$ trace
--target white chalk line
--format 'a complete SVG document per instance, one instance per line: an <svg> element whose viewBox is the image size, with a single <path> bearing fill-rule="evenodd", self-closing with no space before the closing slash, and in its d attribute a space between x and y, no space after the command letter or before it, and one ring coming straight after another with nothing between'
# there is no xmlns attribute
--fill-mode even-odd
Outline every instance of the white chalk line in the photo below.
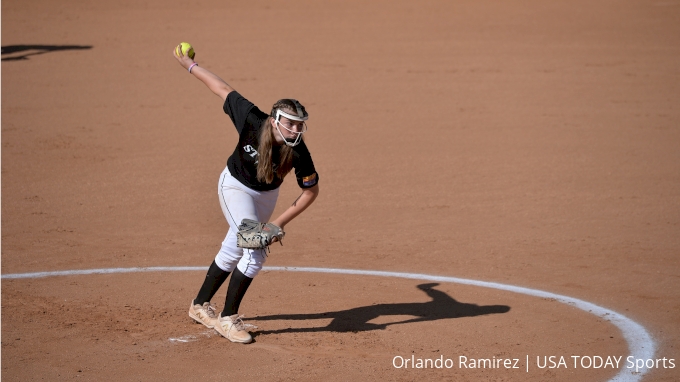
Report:
<svg viewBox="0 0 680 382"><path fill-rule="evenodd" d="M643 326L619 313L580 299L535 289L505 284L453 277L422 274L382 271L305 267L285 267L265 266L262 271L276 271L326 273L389 277L462 284L496 289L543 298L549 298L573 306L610 322L620 329L628 345L630 354L636 359L654 359L656 345L651 336ZM112 268L81 270L72 270L1 275L1 279L29 279L56 276L61 276L147 272L184 271L206 271L208 267L143 267L141 268ZM650 369L643 367L636 373L627 368L620 371L610 382L629 382L640 381ZM181 337L175 340L179 342L187 342L193 339Z"/></svg>
<svg viewBox="0 0 680 382"><path fill-rule="evenodd" d="M173 343L185 343L198 341L200 339L195 335L185 335L180 337L174 338L169 338L168 340ZM207 330L200 334L201 337L212 337L215 335L215 331L211 329L212 330Z"/></svg>

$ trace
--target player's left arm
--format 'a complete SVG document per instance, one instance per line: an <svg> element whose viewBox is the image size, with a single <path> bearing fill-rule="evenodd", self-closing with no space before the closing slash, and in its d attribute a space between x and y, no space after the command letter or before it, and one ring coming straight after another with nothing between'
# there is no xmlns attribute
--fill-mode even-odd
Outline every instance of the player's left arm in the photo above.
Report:
<svg viewBox="0 0 680 382"><path fill-rule="evenodd" d="M317 184L312 187L302 189L302 193L289 208L284 211L278 218L271 222L272 223L282 228L300 214L312 204L319 194L319 185Z"/></svg>

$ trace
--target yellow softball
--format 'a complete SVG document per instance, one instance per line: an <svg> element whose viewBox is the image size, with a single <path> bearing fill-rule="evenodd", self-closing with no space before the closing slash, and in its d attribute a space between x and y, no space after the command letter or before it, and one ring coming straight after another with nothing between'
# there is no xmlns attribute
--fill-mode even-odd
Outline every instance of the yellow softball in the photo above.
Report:
<svg viewBox="0 0 680 382"><path fill-rule="evenodd" d="M192 59L194 59L195 55L195 52L193 48L190 43L185 42L183 42L178 45L176 49L176 52L179 56L179 49L181 48L182 53Z"/></svg>

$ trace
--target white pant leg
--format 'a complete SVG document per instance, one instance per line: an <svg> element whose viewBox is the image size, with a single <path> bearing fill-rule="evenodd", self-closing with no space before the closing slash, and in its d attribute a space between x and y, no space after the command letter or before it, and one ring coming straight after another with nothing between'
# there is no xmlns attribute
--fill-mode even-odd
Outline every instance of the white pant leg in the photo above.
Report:
<svg viewBox="0 0 680 382"><path fill-rule="evenodd" d="M215 259L216 264L223 270L230 272L236 267L247 277L254 278L262 268L266 258L265 250L242 249L237 247L236 233L241 220L246 218L263 222L268 222L273 212L278 196L278 189L271 191L255 191L245 186L231 176L226 167L219 178L218 193L223 213L229 224L230 228Z"/></svg>

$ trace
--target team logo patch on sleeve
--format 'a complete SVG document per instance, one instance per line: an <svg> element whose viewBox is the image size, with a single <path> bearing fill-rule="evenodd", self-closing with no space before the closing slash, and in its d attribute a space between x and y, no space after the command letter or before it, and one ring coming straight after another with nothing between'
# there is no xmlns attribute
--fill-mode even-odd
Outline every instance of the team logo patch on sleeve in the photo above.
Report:
<svg viewBox="0 0 680 382"><path fill-rule="evenodd" d="M317 181L317 175L315 172L314 174L302 178L302 182L303 186L307 187L315 185Z"/></svg>

